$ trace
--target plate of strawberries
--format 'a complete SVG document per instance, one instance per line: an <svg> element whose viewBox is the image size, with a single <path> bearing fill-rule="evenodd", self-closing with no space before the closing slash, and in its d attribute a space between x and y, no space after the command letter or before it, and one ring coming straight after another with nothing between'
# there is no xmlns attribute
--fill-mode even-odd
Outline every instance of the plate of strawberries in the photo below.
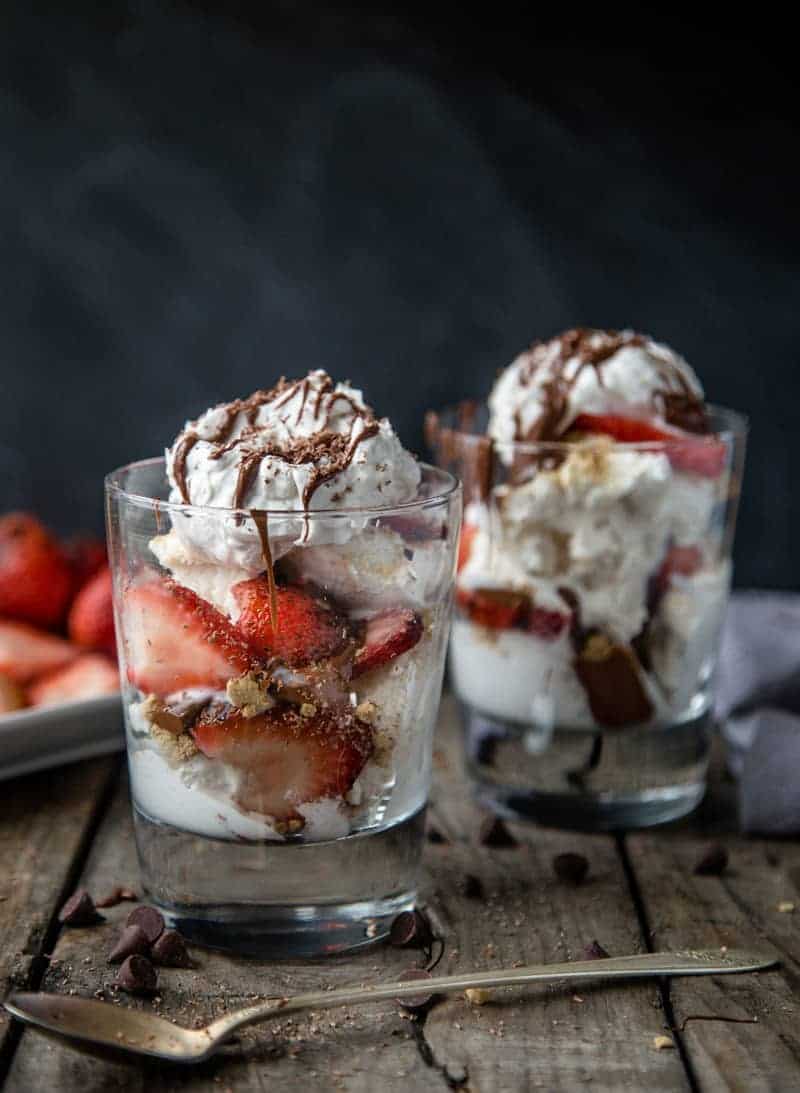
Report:
<svg viewBox="0 0 800 1093"><path fill-rule="evenodd" d="M113 615L111 575L103 541L87 535L60 541L32 513L14 512L0 516L0 779L116 750L124 746Z"/></svg>

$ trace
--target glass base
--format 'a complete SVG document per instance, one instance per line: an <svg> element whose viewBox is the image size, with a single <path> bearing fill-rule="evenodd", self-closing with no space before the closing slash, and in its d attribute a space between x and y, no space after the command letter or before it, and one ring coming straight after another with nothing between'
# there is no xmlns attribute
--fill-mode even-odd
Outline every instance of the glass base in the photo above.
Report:
<svg viewBox="0 0 800 1093"><path fill-rule="evenodd" d="M161 910L169 924L194 944L263 959L283 959L331 955L371 945L385 937L396 914L413 907L425 825L425 807L400 822L384 829L373 829L326 842L235 842L196 835L152 819L134 806L135 831L144 888L149 900Z"/></svg>
<svg viewBox="0 0 800 1093"><path fill-rule="evenodd" d="M709 710L674 724L599 731L563 728L544 733L539 729L492 718L462 703L461 708L468 770L481 803L507 819L532 821L551 826L588 830L616 830L652 826L677 819L692 811L704 797L711 725Z"/></svg>

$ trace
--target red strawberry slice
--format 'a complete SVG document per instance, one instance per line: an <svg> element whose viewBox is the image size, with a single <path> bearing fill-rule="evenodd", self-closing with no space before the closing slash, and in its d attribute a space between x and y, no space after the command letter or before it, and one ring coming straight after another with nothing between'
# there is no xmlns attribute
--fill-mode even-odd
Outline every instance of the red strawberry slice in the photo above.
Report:
<svg viewBox="0 0 800 1093"><path fill-rule="evenodd" d="M527 593L503 588L483 588L469 589L459 588L456 595L457 603L472 622L490 629L516 629L525 630L544 640L556 640L570 622L568 614L534 605Z"/></svg>
<svg viewBox="0 0 800 1093"><path fill-rule="evenodd" d="M35 517L24 513L11 513L0 518L0 614L45 627L56 626L62 621L72 589L72 576L69 564L59 546Z"/></svg>
<svg viewBox="0 0 800 1093"><path fill-rule="evenodd" d="M216 705L203 712L192 730L197 747L209 758L218 758L243 771L236 799L241 808L284 820L299 818L298 805L326 798L341 798L347 794L373 751L372 729L348 711L319 710L309 717L302 717L293 706L281 705L257 717L245 718L234 706Z"/></svg>
<svg viewBox="0 0 800 1093"><path fill-rule="evenodd" d="M83 647L108 653L111 657L116 657L116 642L114 624L111 571L107 565L87 581L71 606L68 618L68 632L72 641Z"/></svg>
<svg viewBox="0 0 800 1093"><path fill-rule="evenodd" d="M392 608L378 614L366 622L362 643L356 651L352 675L356 677L385 664L413 648L421 638L424 628L422 620L418 614L407 608Z"/></svg>
<svg viewBox="0 0 800 1093"><path fill-rule="evenodd" d="M101 653L87 653L80 656L70 664L38 679L28 688L28 695L32 706L50 706L72 701L84 700L118 692L120 687L118 666Z"/></svg>
<svg viewBox="0 0 800 1093"><path fill-rule="evenodd" d="M703 477L716 478L724 470L727 454L724 443L713 436L694 436L681 430L664 428L645 419L632 418L611 414L581 414L574 421L573 428L579 431L609 435L621 443L668 443L667 455L673 467L677 470Z"/></svg>
<svg viewBox="0 0 800 1093"><path fill-rule="evenodd" d="M25 706L26 702L24 693L20 685L9 676L0 672L0 715L7 713L12 712Z"/></svg>
<svg viewBox="0 0 800 1093"><path fill-rule="evenodd" d="M72 538L63 543L63 550L71 569L73 578L73 594L77 594L86 582L107 564L107 555L105 542L97 537L88 535L80 535Z"/></svg>
<svg viewBox="0 0 800 1093"><path fill-rule="evenodd" d="M159 579L132 586L124 596L123 617L128 679L143 691L163 695L197 686L215 689L224 687L227 681L252 667L254 658L238 632L225 616L190 590L170 580Z"/></svg>
<svg viewBox="0 0 800 1093"><path fill-rule="evenodd" d="M457 571L460 572L467 563L471 554L474 540L478 530L477 525L466 524L462 525L458 548L457 565Z"/></svg>
<svg viewBox="0 0 800 1093"><path fill-rule="evenodd" d="M23 623L0 621L0 671L15 681L24 683L36 676L61 667L75 659L79 652L77 648L62 638L49 634Z"/></svg>
<svg viewBox="0 0 800 1093"><path fill-rule="evenodd" d="M570 621L570 617L556 610L545 609L541 607L533 606L527 621L527 630L541 639L551 641L557 639L565 629Z"/></svg>
<svg viewBox="0 0 800 1093"><path fill-rule="evenodd" d="M297 667L329 657L341 648L349 637L345 620L326 599L308 586L280 585L276 587L277 627L272 626L269 583L263 576L235 584L232 591L235 599L241 610L236 625L256 654L263 659L274 655L291 667Z"/></svg>

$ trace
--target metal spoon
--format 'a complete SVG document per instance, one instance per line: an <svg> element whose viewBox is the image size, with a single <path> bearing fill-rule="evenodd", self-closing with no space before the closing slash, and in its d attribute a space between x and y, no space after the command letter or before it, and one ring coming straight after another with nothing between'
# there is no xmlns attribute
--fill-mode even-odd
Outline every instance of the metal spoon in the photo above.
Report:
<svg viewBox="0 0 800 1093"><path fill-rule="evenodd" d="M187 1029L148 1012L74 996L28 992L14 992L4 1003L7 1010L16 1018L56 1034L104 1047L181 1063L198 1063L215 1053L236 1030L251 1024L306 1009L318 1009L425 994L438 994L479 987L499 987L557 980L628 979L670 975L701 975L759 971L778 963L766 954L734 949L725 953L703 951L643 954L615 958L531 966L402 981L379 986L346 988L273 999L223 1016L201 1029Z"/></svg>

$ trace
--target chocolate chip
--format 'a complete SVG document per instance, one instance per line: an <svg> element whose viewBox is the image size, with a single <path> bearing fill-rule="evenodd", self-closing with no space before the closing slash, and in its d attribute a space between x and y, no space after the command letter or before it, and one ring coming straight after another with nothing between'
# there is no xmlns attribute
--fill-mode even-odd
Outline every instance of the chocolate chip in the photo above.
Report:
<svg viewBox="0 0 800 1093"><path fill-rule="evenodd" d="M425 1010L434 999L435 995L422 989L420 993L399 998L397 1000L401 1007L410 1012L419 1012ZM403 972L399 977L399 982L405 982L418 980L423 981L432 979L431 973L423 969L412 968Z"/></svg>
<svg viewBox="0 0 800 1093"><path fill-rule="evenodd" d="M508 849L517 847L518 843L501 818L493 816L487 816L482 822L479 833L479 842L484 846L496 849Z"/></svg>
<svg viewBox="0 0 800 1093"><path fill-rule="evenodd" d="M482 900L484 897L484 890L482 882L477 876L470 874L466 874L463 879L461 889L464 896L469 899Z"/></svg>
<svg viewBox="0 0 800 1093"><path fill-rule="evenodd" d="M113 907L124 901L137 901L138 897L135 891L126 887L117 886L106 896L101 899L96 901L96 907L106 908Z"/></svg>
<svg viewBox="0 0 800 1093"><path fill-rule="evenodd" d="M425 948L429 947L433 939L433 933L427 918L420 910L415 910L402 912L392 921L389 938L392 945L398 947L406 947Z"/></svg>
<svg viewBox="0 0 800 1093"><path fill-rule="evenodd" d="M478 765L485 766L493 766L495 762L497 747L501 739L496 736L483 736L476 743L474 754L474 760Z"/></svg>
<svg viewBox="0 0 800 1093"><path fill-rule="evenodd" d="M183 938L176 930L165 930L153 945L151 955L154 962L160 965L179 968L187 968L193 966Z"/></svg>
<svg viewBox="0 0 800 1093"><path fill-rule="evenodd" d="M588 860L581 854L570 852L566 852L556 855L552 862L554 872L561 882L575 886L582 884L588 874L589 866Z"/></svg>
<svg viewBox="0 0 800 1093"><path fill-rule="evenodd" d="M583 954L585 960L591 960L609 958L609 953L598 943L597 939L592 941L584 947Z"/></svg>
<svg viewBox="0 0 800 1093"><path fill-rule="evenodd" d="M109 955L108 962L113 964L123 962L129 955L148 955L150 948L150 942L147 936L139 925L129 925L123 929Z"/></svg>
<svg viewBox="0 0 800 1093"><path fill-rule="evenodd" d="M448 840L442 832L434 826L430 826L427 831L427 838L430 843L439 845L448 843Z"/></svg>
<svg viewBox="0 0 800 1093"><path fill-rule="evenodd" d="M140 906L131 911L126 921L126 925L130 926L135 925L141 928L151 944L155 942L164 930L165 923L161 913L154 908L147 906Z"/></svg>
<svg viewBox="0 0 800 1093"><path fill-rule="evenodd" d="M728 864L728 854L726 849L720 844L714 844L708 848L696 864L693 871L695 875L719 876L724 872Z"/></svg>
<svg viewBox="0 0 800 1093"><path fill-rule="evenodd" d="M157 973L150 960L141 955L129 955L119 969L115 982L118 987L131 994L149 995L155 992L157 985Z"/></svg>
<svg viewBox="0 0 800 1093"><path fill-rule="evenodd" d="M60 922L66 925L75 927L93 925L103 920L103 917L98 914L93 901L87 890L82 888L77 890L63 905L58 916Z"/></svg>

